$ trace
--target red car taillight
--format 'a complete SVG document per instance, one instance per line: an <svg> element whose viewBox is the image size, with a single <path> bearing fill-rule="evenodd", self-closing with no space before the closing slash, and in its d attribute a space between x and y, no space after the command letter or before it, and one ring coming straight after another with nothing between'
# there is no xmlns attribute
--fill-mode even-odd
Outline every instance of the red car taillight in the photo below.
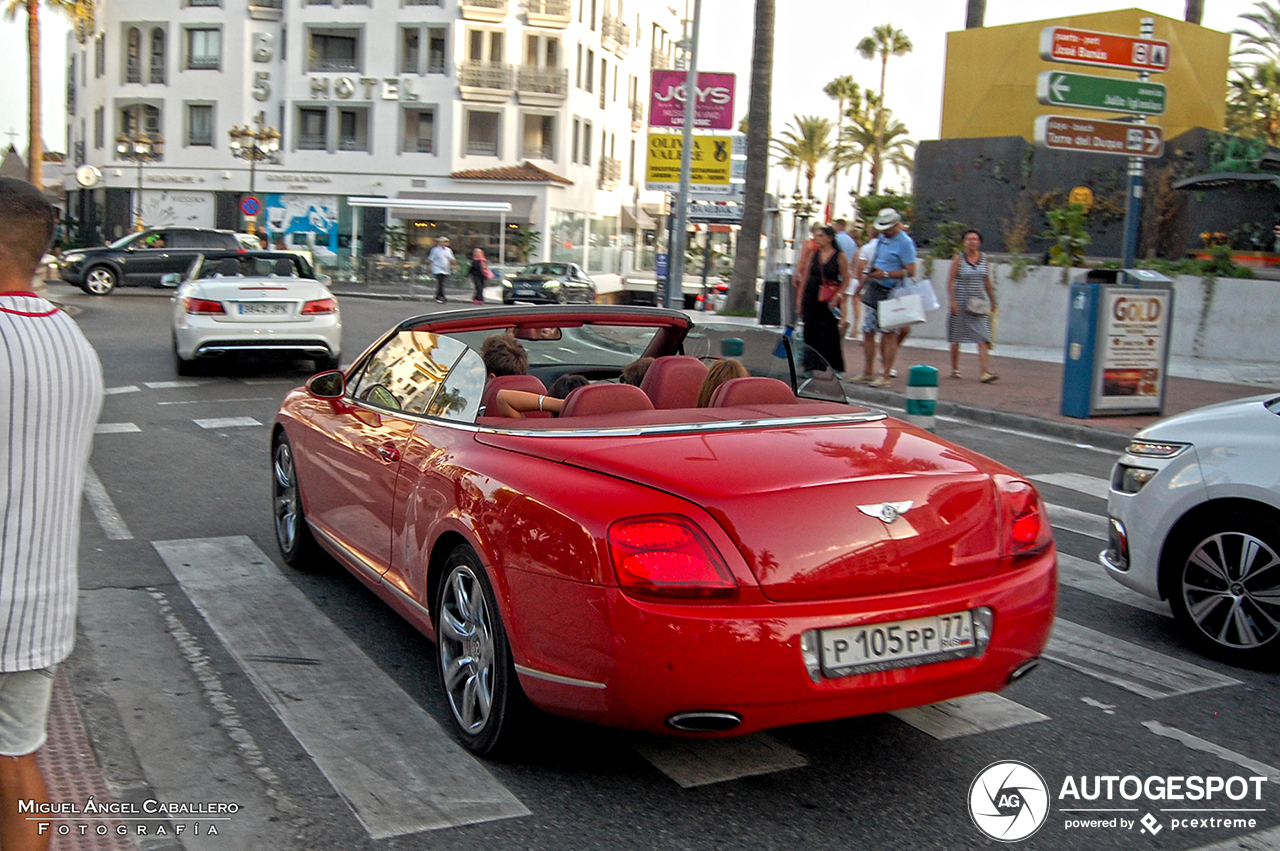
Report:
<svg viewBox="0 0 1280 851"><path fill-rule="evenodd" d="M183 302L185 312L189 314L225 314L226 312L223 306L220 302L190 297L184 297Z"/></svg>
<svg viewBox="0 0 1280 851"><path fill-rule="evenodd" d="M301 315L314 315L331 314L337 312L337 303L335 299L331 298L315 300L305 302L301 311Z"/></svg>
<svg viewBox="0 0 1280 851"><path fill-rule="evenodd" d="M1006 555L1017 555L1041 549L1052 542L1052 532L1050 523L1037 491L1030 483L1007 476L996 476L995 481L1002 509L1003 541L1002 552Z"/></svg>
<svg viewBox="0 0 1280 851"><path fill-rule="evenodd" d="M610 553L622 590L630 596L653 599L728 600L737 597L739 587L724 562L706 536L689 520L673 516L648 516L620 520L611 525L608 532Z"/></svg>

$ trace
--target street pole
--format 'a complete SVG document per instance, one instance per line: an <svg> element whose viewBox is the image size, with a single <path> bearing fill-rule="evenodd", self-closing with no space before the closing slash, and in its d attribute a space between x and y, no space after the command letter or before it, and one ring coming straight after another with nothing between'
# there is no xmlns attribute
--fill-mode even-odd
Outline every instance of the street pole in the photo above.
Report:
<svg viewBox="0 0 1280 851"><path fill-rule="evenodd" d="M684 257L687 235L688 200L692 165L693 131L697 106L697 62L701 0L695 0L691 39L689 66L686 74L680 186L677 195L676 224L671 254L668 263L669 270L666 305L670 307L683 307L683 289Z"/></svg>
<svg viewBox="0 0 1280 851"><path fill-rule="evenodd" d="M1128 168L1128 188L1126 200L1121 268L1132 268L1135 263L1141 219L1144 175L1144 161L1142 157L1130 157ZM1143 38L1151 38L1154 34L1154 18L1144 17L1141 21L1140 33ZM1138 72L1138 81L1146 81L1150 79L1149 72ZM1147 121L1145 114L1135 119L1138 125L1145 125Z"/></svg>

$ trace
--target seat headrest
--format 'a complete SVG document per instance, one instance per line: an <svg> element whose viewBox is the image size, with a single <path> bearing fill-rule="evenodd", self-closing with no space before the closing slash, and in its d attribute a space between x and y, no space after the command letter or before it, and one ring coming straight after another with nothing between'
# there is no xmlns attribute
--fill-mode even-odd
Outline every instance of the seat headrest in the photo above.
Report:
<svg viewBox="0 0 1280 851"><path fill-rule="evenodd" d="M486 416L497 416L497 410L496 398L498 390L505 389L524 391L541 395L546 395L547 391L544 385L539 379L531 375L523 374L517 375L493 376L487 381L481 402ZM533 412L525 415L532 418L549 417L550 413L540 412Z"/></svg>
<svg viewBox="0 0 1280 851"><path fill-rule="evenodd" d="M217 274L224 277L231 276L238 276L240 273L239 263L237 259L233 258L225 258L220 260L217 269Z"/></svg>
<svg viewBox="0 0 1280 851"><path fill-rule="evenodd" d="M696 405L699 390L707 374L707 367L699 359L688 356L666 356L658 358L650 365L640 386L657 409L692 408Z"/></svg>
<svg viewBox="0 0 1280 851"><path fill-rule="evenodd" d="M654 406L647 395L639 387L623 384L594 384L578 388L569 394L560 415L561 417L648 410L653 410Z"/></svg>
<svg viewBox="0 0 1280 851"><path fill-rule="evenodd" d="M781 380L759 376L749 376L727 380L714 391L709 404L712 408L750 405L755 404L793 404L799 401L788 385Z"/></svg>
<svg viewBox="0 0 1280 851"><path fill-rule="evenodd" d="M274 275L284 277L291 277L294 273L294 266L293 261L289 258L279 258L275 261L274 268Z"/></svg>

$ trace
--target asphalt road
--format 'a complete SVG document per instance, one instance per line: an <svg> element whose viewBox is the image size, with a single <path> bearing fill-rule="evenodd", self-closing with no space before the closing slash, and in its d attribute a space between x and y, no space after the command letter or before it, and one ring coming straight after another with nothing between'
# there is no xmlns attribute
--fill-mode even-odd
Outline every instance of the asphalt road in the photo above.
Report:
<svg viewBox="0 0 1280 851"><path fill-rule="evenodd" d="M1052 810L1027 848L1199 848L1257 833L1264 847L1280 847L1280 739L1275 732L1280 676L1224 667L1181 644L1164 607L1143 601L1104 577L1093 559L1104 543L1105 485L1114 456L1091 447L949 420L938 424L941 435L995 458L1037 480L1054 516L1062 569L1059 620L1046 662L1005 692L937 708L771 731L727 746L679 746L570 722L545 720L522 753L502 762L478 762L451 745L428 642L340 569L299 574L279 561L271 524L268 427L281 397L309 374L310 365L240 364L200 378L177 381L170 353L167 292L129 289L96 299L55 283L50 294L70 308L102 357L108 391L91 465L101 488L83 515L80 640L66 669L107 786L120 800L235 802L239 811L180 836L133 835L139 848L296 849L712 849L987 848L997 844L976 829L967 805L971 783L991 763L1013 759L1034 767L1046 782ZM1069 778L1091 792L1098 776L1268 776L1239 801L1220 792L1210 802L1061 797ZM397 320L438 306L347 298L342 303L346 362ZM339 670L365 697L316 715L299 709L324 696L326 661L347 660ZM1174 818L1253 818L1252 828L1174 826ZM289 658L253 651L267 639L297 646ZM1073 820L1114 818L1132 826L1067 827Z"/></svg>

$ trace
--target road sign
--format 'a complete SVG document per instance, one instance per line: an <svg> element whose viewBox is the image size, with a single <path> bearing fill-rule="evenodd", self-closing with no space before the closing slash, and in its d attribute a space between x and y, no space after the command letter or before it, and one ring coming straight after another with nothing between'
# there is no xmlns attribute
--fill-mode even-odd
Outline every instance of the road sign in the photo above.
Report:
<svg viewBox="0 0 1280 851"><path fill-rule="evenodd" d="M1156 126L1048 115L1036 119L1034 138L1037 145L1053 149L1154 158L1162 157L1164 145L1163 131Z"/></svg>
<svg viewBox="0 0 1280 851"><path fill-rule="evenodd" d="M1055 106L1065 106L1084 109L1131 113L1156 116L1166 112L1166 88L1164 84L1057 71L1045 71L1038 76L1037 97L1040 103Z"/></svg>
<svg viewBox="0 0 1280 851"><path fill-rule="evenodd" d="M735 75L730 73L699 72L697 81L698 95L694 121L696 130L727 130L733 128L733 108ZM686 97L687 72L661 69L651 71L649 127L683 127Z"/></svg>
<svg viewBox="0 0 1280 851"><path fill-rule="evenodd" d="M248 217L254 217L261 211L261 204L258 198L251 196L246 196L241 200L240 207L243 214Z"/></svg>
<svg viewBox="0 0 1280 851"><path fill-rule="evenodd" d="M743 206L736 204L726 204L711 202L694 202L689 205L688 212L688 221L698 223L716 223L737 224L741 222L743 210Z"/></svg>
<svg viewBox="0 0 1280 851"><path fill-rule="evenodd" d="M692 158L691 184L697 186L700 193L712 192L719 186L723 192L728 192L730 187L732 141L729 136L698 135L693 137L694 148ZM650 190L675 191L679 189L681 163L682 135L673 133L650 133L648 137L646 168L646 188Z"/></svg>
<svg viewBox="0 0 1280 851"><path fill-rule="evenodd" d="M1119 34L1104 33L1061 27L1046 27L1041 32L1040 55L1043 60L1156 73L1168 71L1170 50L1168 42Z"/></svg>

